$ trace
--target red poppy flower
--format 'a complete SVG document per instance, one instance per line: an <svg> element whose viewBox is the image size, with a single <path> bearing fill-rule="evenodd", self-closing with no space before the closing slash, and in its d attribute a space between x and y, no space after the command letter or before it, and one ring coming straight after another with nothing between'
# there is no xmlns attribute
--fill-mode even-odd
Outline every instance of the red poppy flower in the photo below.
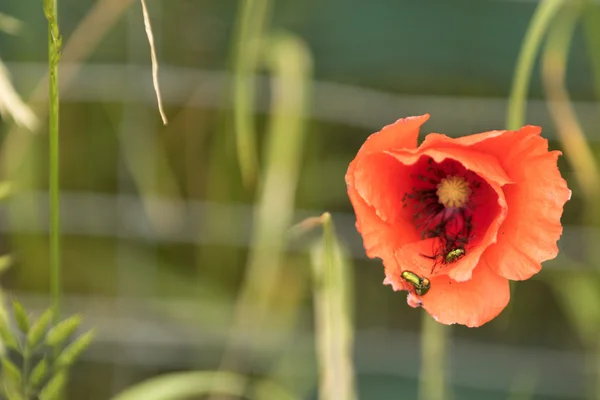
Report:
<svg viewBox="0 0 600 400"><path fill-rule="evenodd" d="M345 178L349 196L357 217L356 227L361 234L368 257L382 258L385 269L385 283L397 290L408 290L408 305L424 307L437 321L446 324L458 323L473 327L480 326L497 316L509 302L509 280L525 280L540 271L542 262L556 257L558 250L556 243L562 232L560 220L564 205L571 194L557 167L558 151L548 151L547 140L540 137L541 127L526 126L516 131L492 131L454 139L441 134L429 134L418 148L417 139L421 125L429 119L429 115L401 119L369 137L350 164Z"/></svg>

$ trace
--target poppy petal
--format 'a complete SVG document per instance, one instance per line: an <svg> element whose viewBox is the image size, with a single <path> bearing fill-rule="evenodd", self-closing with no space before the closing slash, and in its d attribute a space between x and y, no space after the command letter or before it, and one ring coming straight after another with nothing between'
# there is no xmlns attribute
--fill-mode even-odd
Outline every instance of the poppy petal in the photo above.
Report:
<svg viewBox="0 0 600 400"><path fill-rule="evenodd" d="M507 185L504 189L509 212L507 217L500 229L497 243L486 250L483 257L495 272L511 280L525 280L540 271L542 262L556 257L558 250L556 243L562 233L562 227L560 221L564 205L572 195L557 167L557 159L561 152L546 152L547 141L536 136L520 142L508 155L504 161L507 167L507 171L516 183Z"/></svg>
<svg viewBox="0 0 600 400"><path fill-rule="evenodd" d="M435 162L440 163L447 159L452 159L457 161L463 165L466 169L475 173L487 181L493 181L501 186L513 182L504 170L502 166L495 157L481 152L456 147L454 148L443 148L439 149L425 148L421 149L416 153L408 151L394 150L385 152L397 158L403 165L410 165L416 163L421 156L430 156Z"/></svg>
<svg viewBox="0 0 600 400"><path fill-rule="evenodd" d="M416 149L420 127L431 117L428 113L421 116L408 117L400 119L392 124L386 126L376 133L370 135L359 151L356 158L357 159L362 155L374 152L395 149Z"/></svg>
<svg viewBox="0 0 600 400"><path fill-rule="evenodd" d="M350 164L345 177L349 196L357 217L357 230L361 233L368 257L378 257L384 260L390 260L394 257L385 257L389 250L398 247L397 241L401 239L397 227L391 227L391 223L398 222L398 214L393 210L399 199L391 194L390 199L386 199L388 191L396 187L396 182L404 182L404 179L393 180L399 178L397 172L401 166L395 161L378 152L395 148L412 149L416 148L420 128L429 118L429 113L421 116L403 118L385 127L380 131L371 135L362 146L354 160ZM385 176L379 177L380 173L374 166L383 167L386 172ZM384 211L376 207L381 204L387 205ZM390 182L394 183L388 187L381 187ZM373 153L374 158L365 159ZM391 168L385 170L386 165Z"/></svg>
<svg viewBox="0 0 600 400"><path fill-rule="evenodd" d="M361 235L366 253L369 258L380 258L383 262L386 276L400 276L401 272L397 264L391 254L393 251L397 237L393 228L377 216L375 210L364 201L352 186L348 185L348 193L351 199L357 216L356 227L358 231ZM394 280L393 282L386 278L383 284L391 284L395 290L407 290L409 287L406 282Z"/></svg>
<svg viewBox="0 0 600 400"><path fill-rule="evenodd" d="M383 259L387 275L398 273L398 267L393 256L394 251L406 243L417 240L419 236L411 220L412 215L402 206L402 196L408 189L404 186L409 184L405 177L408 173L407 168L391 156L381 152L368 154L355 161L356 169L354 173L347 175L347 181L348 193L356 213L357 219L357 229L361 234L367 254L370 258L377 257Z"/></svg>
<svg viewBox="0 0 600 400"><path fill-rule="evenodd" d="M414 307L421 305L437 321L444 324L461 324L471 327L478 327L495 318L508 304L510 297L510 293L508 280L496 274L484 264L480 264L473 272L472 279L468 281L459 283L454 281L447 276L441 276L431 279L431 286L427 295L419 296L411 292L407 299L408 304Z"/></svg>
<svg viewBox="0 0 600 400"><path fill-rule="evenodd" d="M527 125L515 131L501 130L497 130L468 135L456 138L450 138L445 135L436 133L431 133L427 135L421 147L426 148L466 147L478 151L494 155L501 159L505 158L508 151L516 142L521 140L528 136L538 136L541 132L541 128L537 126Z"/></svg>
<svg viewBox="0 0 600 400"><path fill-rule="evenodd" d="M368 257L373 258L378 257L386 260L387 251L394 247L396 235L394 233L391 226L380 218L373 207L368 204L358 193L352 185L348 185L348 193L356 213L356 226L363 239L363 243Z"/></svg>

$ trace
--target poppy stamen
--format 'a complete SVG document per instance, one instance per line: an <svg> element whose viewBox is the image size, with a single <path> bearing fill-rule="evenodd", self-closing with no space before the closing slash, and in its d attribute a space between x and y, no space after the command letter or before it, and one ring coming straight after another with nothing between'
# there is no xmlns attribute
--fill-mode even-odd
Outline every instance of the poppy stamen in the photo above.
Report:
<svg viewBox="0 0 600 400"><path fill-rule="evenodd" d="M465 254L470 242L473 238L473 223L472 219L473 191L477 191L480 181L452 161L439 164L429 158L425 167L410 174L413 184L411 191L403 194L402 201L404 208L410 201L413 211L413 219L415 226L420 232L421 239L436 239L432 255L420 254L433 261L432 274L437 266L452 264L462 258Z"/></svg>
<svg viewBox="0 0 600 400"><path fill-rule="evenodd" d="M468 181L463 177L454 175L443 178L437 186L436 194L437 194L439 203L443 205L447 208L460 208L466 205L469 199L471 192Z"/></svg>

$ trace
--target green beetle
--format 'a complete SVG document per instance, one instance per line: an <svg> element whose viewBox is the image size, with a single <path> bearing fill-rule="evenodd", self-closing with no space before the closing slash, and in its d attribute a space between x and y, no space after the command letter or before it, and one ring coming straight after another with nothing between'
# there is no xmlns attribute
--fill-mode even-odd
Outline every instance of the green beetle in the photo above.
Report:
<svg viewBox="0 0 600 400"><path fill-rule="evenodd" d="M463 257L466 253L464 249L462 248L457 248L448 252L444 257L445 264L446 263L451 263L456 261Z"/></svg>
<svg viewBox="0 0 600 400"><path fill-rule="evenodd" d="M401 277L412 285L415 289L415 294L422 296L426 294L429 291L431 284L429 279L425 277L421 277L414 273L410 271L402 271Z"/></svg>

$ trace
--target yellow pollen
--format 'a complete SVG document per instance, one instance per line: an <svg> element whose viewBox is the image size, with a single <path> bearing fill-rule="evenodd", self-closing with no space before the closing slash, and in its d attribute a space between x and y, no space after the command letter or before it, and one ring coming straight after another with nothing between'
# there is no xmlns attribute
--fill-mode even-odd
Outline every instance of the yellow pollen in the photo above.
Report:
<svg viewBox="0 0 600 400"><path fill-rule="evenodd" d="M437 186L436 194L437 194L439 203L443 205L447 208L459 208L465 206L471 193L471 189L469 187L469 183L463 177L457 176L449 176L442 179Z"/></svg>

